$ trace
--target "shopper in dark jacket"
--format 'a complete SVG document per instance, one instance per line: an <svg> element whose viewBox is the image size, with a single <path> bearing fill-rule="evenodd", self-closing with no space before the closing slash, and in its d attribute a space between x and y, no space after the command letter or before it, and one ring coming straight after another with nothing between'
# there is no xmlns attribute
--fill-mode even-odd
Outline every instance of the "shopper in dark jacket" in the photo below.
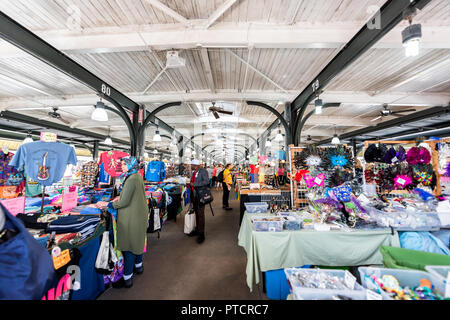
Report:
<svg viewBox="0 0 450 320"><path fill-rule="evenodd" d="M209 188L209 178L208 173L205 169L200 167L200 162L197 160L192 160L191 165L192 171L191 186L193 187L194 195L192 200L194 209L196 216L196 229L188 235L193 236L198 235L197 241L199 244L205 241L205 206L200 203L198 195L198 190L202 188Z"/></svg>

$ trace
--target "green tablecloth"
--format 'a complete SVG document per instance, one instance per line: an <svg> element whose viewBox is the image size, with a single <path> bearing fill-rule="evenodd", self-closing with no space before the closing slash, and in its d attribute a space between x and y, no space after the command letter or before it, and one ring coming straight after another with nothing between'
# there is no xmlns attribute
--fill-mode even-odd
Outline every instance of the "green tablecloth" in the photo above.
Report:
<svg viewBox="0 0 450 320"><path fill-rule="evenodd" d="M396 230L393 235L390 229L367 231L335 231L321 232L313 230L286 231L280 232L258 232L254 230L250 217L255 215L245 213L238 237L238 245L244 247L247 254L247 265L246 269L247 283L252 292L253 285L260 282L260 271L265 271L293 267L298 267L304 265L350 266L382 264L382 256L379 250L380 245L400 247L400 242ZM259 214L256 216L269 216Z"/></svg>

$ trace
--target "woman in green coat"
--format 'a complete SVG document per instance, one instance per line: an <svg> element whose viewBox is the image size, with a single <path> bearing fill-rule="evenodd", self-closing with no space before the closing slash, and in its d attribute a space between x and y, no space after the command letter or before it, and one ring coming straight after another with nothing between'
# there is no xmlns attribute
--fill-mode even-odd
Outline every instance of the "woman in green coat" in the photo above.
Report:
<svg viewBox="0 0 450 320"><path fill-rule="evenodd" d="M142 178L138 173L138 161L133 157L122 158L122 170L126 176L120 196L118 200L108 204L108 206L118 210L117 221L117 249L121 251L124 257L124 273L125 287L129 288L133 285L132 281L133 271L140 275L143 271L143 264L142 264L144 248L147 235L148 217L149 212L145 192L144 182Z"/></svg>

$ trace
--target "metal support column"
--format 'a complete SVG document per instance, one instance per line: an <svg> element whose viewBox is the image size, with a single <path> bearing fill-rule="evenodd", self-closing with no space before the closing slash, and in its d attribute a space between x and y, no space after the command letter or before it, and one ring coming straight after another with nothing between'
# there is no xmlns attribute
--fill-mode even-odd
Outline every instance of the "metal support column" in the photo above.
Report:
<svg viewBox="0 0 450 320"><path fill-rule="evenodd" d="M93 159L96 161L98 161L99 153L99 142L97 139L95 142L94 140L93 147Z"/></svg>

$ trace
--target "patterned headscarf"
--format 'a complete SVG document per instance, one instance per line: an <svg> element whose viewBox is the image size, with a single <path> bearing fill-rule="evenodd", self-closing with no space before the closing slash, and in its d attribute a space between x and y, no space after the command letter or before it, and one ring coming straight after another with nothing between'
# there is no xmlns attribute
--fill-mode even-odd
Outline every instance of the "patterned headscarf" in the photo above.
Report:
<svg viewBox="0 0 450 320"><path fill-rule="evenodd" d="M125 177L128 177L133 174L138 172L139 168L139 164L136 158L129 156L131 157L126 157L121 159L121 161L125 162L128 168L128 171L125 173L124 174Z"/></svg>

